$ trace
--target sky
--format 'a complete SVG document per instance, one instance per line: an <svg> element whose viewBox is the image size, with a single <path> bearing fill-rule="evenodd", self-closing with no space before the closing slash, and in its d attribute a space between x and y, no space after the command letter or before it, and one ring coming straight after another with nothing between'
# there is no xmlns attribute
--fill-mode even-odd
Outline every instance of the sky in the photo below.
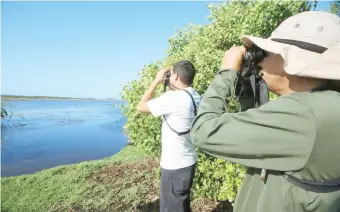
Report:
<svg viewBox="0 0 340 212"><path fill-rule="evenodd" d="M210 13L207 6L210 2L183 2L179 1L169 2L117 2L113 1L95 2L44 2L40 1L32 2L5 2L1 1L1 93L15 95L75 97L86 98L114 98L119 99L121 90L128 82L139 78L138 74L145 65L164 59L168 48L168 38L175 34L176 29L182 28L189 24L204 25L210 23L207 17ZM318 10L328 10L330 4L326 2L318 2Z"/></svg>

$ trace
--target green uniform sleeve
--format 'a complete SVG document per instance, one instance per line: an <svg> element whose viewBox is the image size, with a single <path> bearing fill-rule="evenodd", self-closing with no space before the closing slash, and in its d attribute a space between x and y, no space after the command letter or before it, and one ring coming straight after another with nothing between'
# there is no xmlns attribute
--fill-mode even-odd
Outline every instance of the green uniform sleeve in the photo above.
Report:
<svg viewBox="0 0 340 212"><path fill-rule="evenodd" d="M250 109L244 112L234 113L228 113L226 100L233 94L234 85L237 75L235 71L229 71L217 74L204 95L201 101L197 115L192 125L191 135L193 143L207 153L214 156L250 167L284 171L300 170L305 165L309 157L313 147L316 134L315 119L312 111L307 103L293 95L281 96L277 100L271 101L257 109Z"/></svg>

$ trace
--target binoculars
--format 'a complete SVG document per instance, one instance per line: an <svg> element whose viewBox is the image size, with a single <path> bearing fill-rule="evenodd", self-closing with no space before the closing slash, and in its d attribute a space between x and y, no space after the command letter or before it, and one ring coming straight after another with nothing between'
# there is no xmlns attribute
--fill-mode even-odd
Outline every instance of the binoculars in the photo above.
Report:
<svg viewBox="0 0 340 212"><path fill-rule="evenodd" d="M252 45L251 47L247 49L245 54L243 58L243 68L241 71L241 76L244 77L250 76L252 74L259 74L260 68L259 69L258 64L264 57L268 56L268 53L264 50L255 45Z"/></svg>
<svg viewBox="0 0 340 212"><path fill-rule="evenodd" d="M247 49L245 54L243 58L243 64L242 70L238 73L238 77L235 94L236 94L238 101L242 96L247 97L252 96L253 100L253 108L257 108L269 101L269 92L267 86L260 73L261 68L258 65L259 62L269 54L264 50L255 45L253 45Z"/></svg>

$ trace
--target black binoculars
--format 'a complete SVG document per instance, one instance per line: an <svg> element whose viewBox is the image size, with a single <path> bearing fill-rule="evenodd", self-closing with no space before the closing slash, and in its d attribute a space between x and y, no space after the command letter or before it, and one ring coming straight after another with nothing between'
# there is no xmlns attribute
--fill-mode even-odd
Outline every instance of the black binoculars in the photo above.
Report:
<svg viewBox="0 0 340 212"><path fill-rule="evenodd" d="M264 104L269 101L269 94L267 86L260 73L261 68L257 64L264 59L269 54L264 50L255 45L253 45L247 49L245 54L243 58L242 69L238 74L239 74L235 92L238 100L244 96L253 96L253 106L256 108Z"/></svg>
<svg viewBox="0 0 340 212"><path fill-rule="evenodd" d="M264 57L268 56L268 53L264 50L255 45L253 45L247 49L245 54L243 58L243 68L241 72L241 76L244 77L249 76L252 74L258 74L258 73L260 70L259 66L258 68L258 64Z"/></svg>

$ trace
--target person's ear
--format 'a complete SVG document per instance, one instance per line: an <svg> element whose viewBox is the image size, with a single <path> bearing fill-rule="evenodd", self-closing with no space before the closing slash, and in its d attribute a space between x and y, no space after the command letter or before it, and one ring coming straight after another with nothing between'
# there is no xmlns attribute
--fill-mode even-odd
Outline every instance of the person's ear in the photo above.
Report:
<svg viewBox="0 0 340 212"><path fill-rule="evenodd" d="M179 80L180 78L179 74L175 73L175 80Z"/></svg>

